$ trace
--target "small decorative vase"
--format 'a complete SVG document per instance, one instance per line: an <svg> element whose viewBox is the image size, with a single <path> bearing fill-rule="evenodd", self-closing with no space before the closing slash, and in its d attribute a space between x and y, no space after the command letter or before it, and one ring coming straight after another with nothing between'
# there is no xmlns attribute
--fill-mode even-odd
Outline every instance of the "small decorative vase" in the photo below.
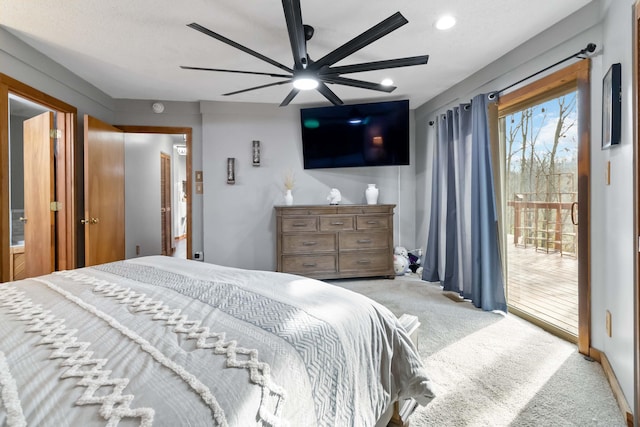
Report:
<svg viewBox="0 0 640 427"><path fill-rule="evenodd" d="M367 204L372 205L377 204L378 197L379 193L379 189L375 187L375 184L368 184L368 186L366 190L365 191L365 195L367 203Z"/></svg>
<svg viewBox="0 0 640 427"><path fill-rule="evenodd" d="M292 191L289 189L287 189L284 197L285 203L285 205L290 206L293 204L293 200Z"/></svg>

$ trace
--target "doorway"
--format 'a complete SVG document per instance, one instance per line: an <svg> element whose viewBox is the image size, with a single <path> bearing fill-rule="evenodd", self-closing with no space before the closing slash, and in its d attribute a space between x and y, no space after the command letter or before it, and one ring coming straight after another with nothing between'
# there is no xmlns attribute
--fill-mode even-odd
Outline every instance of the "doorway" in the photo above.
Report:
<svg viewBox="0 0 640 427"><path fill-rule="evenodd" d="M160 254L165 241L168 248L167 254L192 259L192 230L191 223L192 201L191 186L192 154L191 150L192 138L192 129L181 127L160 127L115 125L125 133L125 150L126 200L127 208L125 217L129 233L125 233L127 242L126 257L130 258L147 254ZM160 190L161 164L158 160L162 152L170 157L171 182L167 190L172 208L169 223L169 239L163 240L162 236L161 217L162 212L158 212L162 207ZM128 181L136 180L137 186L129 185ZM148 200L146 207L140 200Z"/></svg>
<svg viewBox="0 0 640 427"><path fill-rule="evenodd" d="M501 140L504 156L503 209L505 220L505 236L507 300L510 311L570 341L577 343L579 352L588 355L590 350L589 249L589 60L585 59L501 97L498 103ZM565 283L559 283L559 277L566 277Z"/></svg>
<svg viewBox="0 0 640 427"><path fill-rule="evenodd" d="M0 218L0 281L7 281L57 270L75 268L76 264L75 217L73 147L76 124L75 120L77 111L74 107L38 91L12 78L0 73L0 195ZM45 168L47 173L38 173L39 182L24 180L25 174L32 178L37 175L24 170L25 165ZM23 137L25 128L30 142L40 138L40 143L31 144L27 149L32 149L25 163ZM28 215L24 212L24 202L33 194L35 203L40 205ZM25 245L25 231L33 231L32 244ZM32 163L36 155L44 164L36 166ZM25 191L25 186L36 185L37 191ZM48 239L41 239L42 231L48 235ZM37 260L28 264L27 259Z"/></svg>

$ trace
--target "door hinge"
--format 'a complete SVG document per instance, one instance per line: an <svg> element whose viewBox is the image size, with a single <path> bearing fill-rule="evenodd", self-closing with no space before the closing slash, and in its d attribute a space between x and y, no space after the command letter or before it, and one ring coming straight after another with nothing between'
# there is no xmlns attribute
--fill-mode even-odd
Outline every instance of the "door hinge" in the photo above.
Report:
<svg viewBox="0 0 640 427"><path fill-rule="evenodd" d="M64 203L55 201L50 203L50 210L55 212L64 210L63 209L63 204Z"/></svg>
<svg viewBox="0 0 640 427"><path fill-rule="evenodd" d="M59 139L62 138L62 131L59 129L51 129L50 132L50 137L55 139Z"/></svg>

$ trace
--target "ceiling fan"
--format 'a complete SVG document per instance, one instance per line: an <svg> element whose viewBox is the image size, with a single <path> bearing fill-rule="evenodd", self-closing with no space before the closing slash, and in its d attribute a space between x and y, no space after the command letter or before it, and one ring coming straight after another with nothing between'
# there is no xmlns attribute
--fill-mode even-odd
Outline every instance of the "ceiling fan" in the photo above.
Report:
<svg viewBox="0 0 640 427"><path fill-rule="evenodd" d="M397 87L342 77L345 74L426 64L429 56L425 55L377 61L334 67L333 65L346 57L408 23L407 19L399 12L397 12L316 61L311 60L307 52L307 42L313 35L314 31L313 27L303 24L301 11L300 0L282 0L283 8L293 56L293 67L291 68L227 38L196 23L192 23L187 26L273 65L289 73L283 74L212 68L180 66L184 69L260 75L286 79L275 82L223 94L227 96L292 82L293 88L279 106L287 106L301 90L315 89L335 105L343 105L342 101L326 84L335 84L391 93Z"/></svg>

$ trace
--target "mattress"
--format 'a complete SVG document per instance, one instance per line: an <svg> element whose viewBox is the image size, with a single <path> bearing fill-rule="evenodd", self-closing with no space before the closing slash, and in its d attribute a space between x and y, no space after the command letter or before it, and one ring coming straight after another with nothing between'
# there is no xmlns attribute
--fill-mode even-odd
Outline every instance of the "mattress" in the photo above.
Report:
<svg viewBox="0 0 640 427"><path fill-rule="evenodd" d="M431 382L411 340L394 315L383 306L363 296L323 282L289 274L239 269L156 255L68 271L0 285L0 425L77 426L110 425L233 426L373 426L394 401L413 398L425 406L433 397Z"/></svg>

